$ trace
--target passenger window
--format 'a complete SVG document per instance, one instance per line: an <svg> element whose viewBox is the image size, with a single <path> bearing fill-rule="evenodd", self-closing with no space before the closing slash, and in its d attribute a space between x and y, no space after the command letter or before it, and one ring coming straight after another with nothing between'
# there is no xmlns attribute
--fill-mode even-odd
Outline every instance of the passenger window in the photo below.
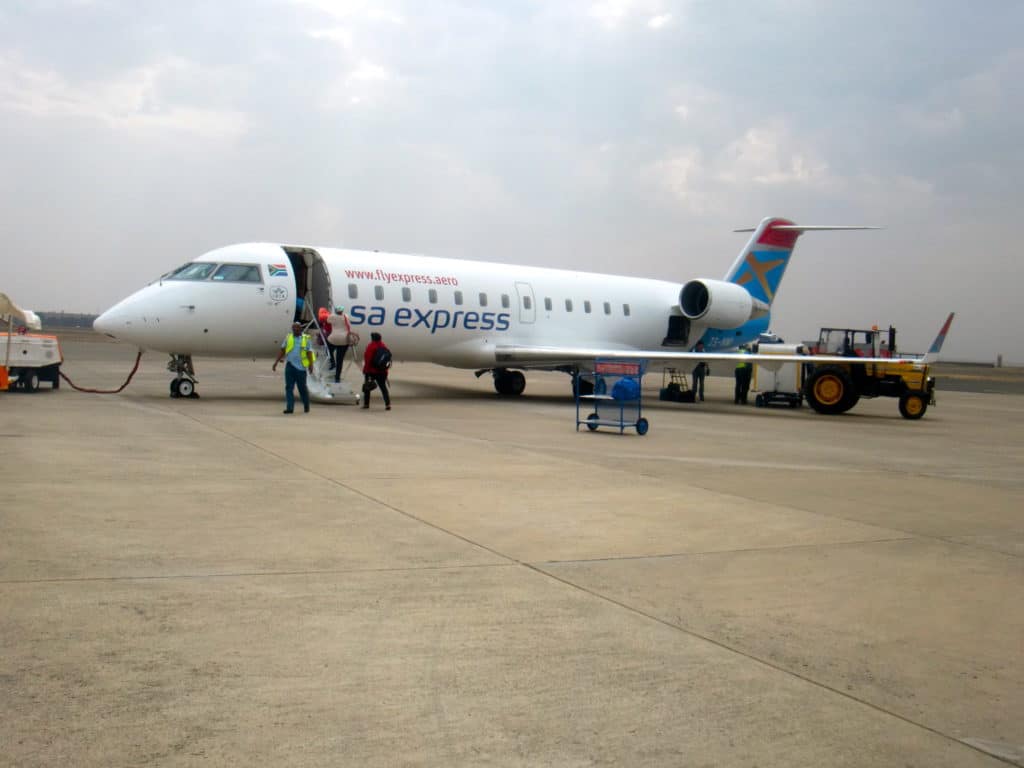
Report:
<svg viewBox="0 0 1024 768"><path fill-rule="evenodd" d="M191 262L170 273L165 279L172 280L182 280L197 281L206 280L218 266L214 263L196 262Z"/></svg>
<svg viewBox="0 0 1024 768"><path fill-rule="evenodd" d="M403 287L401 292L403 301L407 302L411 301L411 288L407 287Z"/></svg>
<svg viewBox="0 0 1024 768"><path fill-rule="evenodd" d="M383 286L378 285L374 287L374 296L377 301L382 301L384 298L384 290Z"/></svg>
<svg viewBox="0 0 1024 768"><path fill-rule="evenodd" d="M523 306L525 310L530 310L532 306L531 298L528 296L523 296Z"/></svg>
<svg viewBox="0 0 1024 768"><path fill-rule="evenodd" d="M462 292L458 290L454 292L454 301L455 305L463 305L463 296Z"/></svg>
<svg viewBox="0 0 1024 768"><path fill-rule="evenodd" d="M591 303L589 300L585 300L584 303L584 310L587 314L591 313L592 307L591 308Z"/></svg>
<svg viewBox="0 0 1024 768"><path fill-rule="evenodd" d="M611 313L611 307L610 302L604 302L603 306L604 310L605 315L610 315Z"/></svg>
<svg viewBox="0 0 1024 768"><path fill-rule="evenodd" d="M623 304L623 315L627 317L630 316L630 305L628 304Z"/></svg>
<svg viewBox="0 0 1024 768"><path fill-rule="evenodd" d="M430 288L428 292L428 301L432 304L436 304L438 299L437 289Z"/></svg>
<svg viewBox="0 0 1024 768"><path fill-rule="evenodd" d="M503 308L510 308L510 302L509 295L505 294L501 294L501 304Z"/></svg>
<svg viewBox="0 0 1024 768"><path fill-rule="evenodd" d="M572 312L573 310L573 303L571 299L566 299L565 302L565 307L567 312Z"/></svg>
<svg viewBox="0 0 1024 768"><path fill-rule="evenodd" d="M240 282L261 283L262 281L258 266L252 265L225 264L220 266L212 277L213 281L232 282Z"/></svg>
<svg viewBox="0 0 1024 768"><path fill-rule="evenodd" d="M547 311L551 311L553 307L553 306L551 298L547 297L544 299L545 309Z"/></svg>
<svg viewBox="0 0 1024 768"><path fill-rule="evenodd" d="M488 302L487 301L487 295L484 293L479 293L479 305L482 307L486 307Z"/></svg>
<svg viewBox="0 0 1024 768"><path fill-rule="evenodd" d="M358 288L357 284L351 283L348 286L348 297L351 299L358 299Z"/></svg>

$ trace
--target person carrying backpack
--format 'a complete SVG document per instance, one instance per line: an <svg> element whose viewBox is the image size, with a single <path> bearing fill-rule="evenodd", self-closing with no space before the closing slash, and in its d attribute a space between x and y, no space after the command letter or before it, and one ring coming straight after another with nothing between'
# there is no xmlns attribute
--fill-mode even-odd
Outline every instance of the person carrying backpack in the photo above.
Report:
<svg viewBox="0 0 1024 768"><path fill-rule="evenodd" d="M390 397L387 383L388 371L391 365L392 357L391 352L383 342L380 332L371 332L371 342L367 346L364 353L364 364L363 368L364 378L363 391L364 395L363 408L369 408L370 394L375 387L379 387L387 410L391 409Z"/></svg>

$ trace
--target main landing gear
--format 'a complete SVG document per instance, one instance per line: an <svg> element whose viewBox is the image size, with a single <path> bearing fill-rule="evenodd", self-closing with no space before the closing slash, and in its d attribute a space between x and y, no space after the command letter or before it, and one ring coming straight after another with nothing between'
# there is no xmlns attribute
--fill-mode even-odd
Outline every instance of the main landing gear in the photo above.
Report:
<svg viewBox="0 0 1024 768"><path fill-rule="evenodd" d="M494 386L497 393L502 396L516 396L521 395L525 388L526 383L524 374L520 371L509 370L502 368L497 368L490 371L493 376ZM489 371L488 369L479 369L475 374L478 378Z"/></svg>
<svg viewBox="0 0 1024 768"><path fill-rule="evenodd" d="M195 391L195 385L197 381L193 367L191 355L172 355L167 365L168 370L177 375L170 383L170 397L175 398L183 397L198 398L199 396Z"/></svg>
<svg viewBox="0 0 1024 768"><path fill-rule="evenodd" d="M493 376L495 389L499 395L506 396L517 396L522 394L525 388L526 383L524 374L520 371L504 369L493 369Z"/></svg>

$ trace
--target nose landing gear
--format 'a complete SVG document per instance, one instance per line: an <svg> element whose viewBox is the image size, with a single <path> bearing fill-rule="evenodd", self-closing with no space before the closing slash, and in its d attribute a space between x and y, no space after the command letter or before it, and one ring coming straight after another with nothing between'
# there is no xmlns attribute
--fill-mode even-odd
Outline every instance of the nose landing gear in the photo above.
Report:
<svg viewBox="0 0 1024 768"><path fill-rule="evenodd" d="M193 367L191 355L172 355L166 367L169 371L176 374L176 378L172 379L170 383L170 397L175 398L183 397L198 398L199 396L195 391L195 385L197 381Z"/></svg>

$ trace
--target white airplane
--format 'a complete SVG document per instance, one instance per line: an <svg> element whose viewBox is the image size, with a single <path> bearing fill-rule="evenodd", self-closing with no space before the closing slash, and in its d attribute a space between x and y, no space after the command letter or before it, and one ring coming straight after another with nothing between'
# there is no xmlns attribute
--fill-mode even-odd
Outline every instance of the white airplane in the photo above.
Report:
<svg viewBox="0 0 1024 768"><path fill-rule="evenodd" d="M371 331L379 331L398 361L421 361L492 374L496 391L502 395L520 395L525 389L524 369L567 371L584 393L593 383L580 375L593 370L595 359L641 360L653 368L675 367L694 361L736 360L736 348L754 341L768 329L771 307L798 236L810 230L874 229L854 226L801 226L780 218L765 218L756 228L739 230L753 233L722 279L695 278L685 283L525 266L367 251L262 243L232 245L209 252L156 280L103 313L93 324L98 332L171 355L171 396L193 396L196 382L191 356L272 357L295 317L297 297L304 297L304 319L311 320L318 308L346 305L353 328L366 339ZM749 361L776 364L795 361L785 356L752 354ZM691 351L702 340L703 352Z"/></svg>

